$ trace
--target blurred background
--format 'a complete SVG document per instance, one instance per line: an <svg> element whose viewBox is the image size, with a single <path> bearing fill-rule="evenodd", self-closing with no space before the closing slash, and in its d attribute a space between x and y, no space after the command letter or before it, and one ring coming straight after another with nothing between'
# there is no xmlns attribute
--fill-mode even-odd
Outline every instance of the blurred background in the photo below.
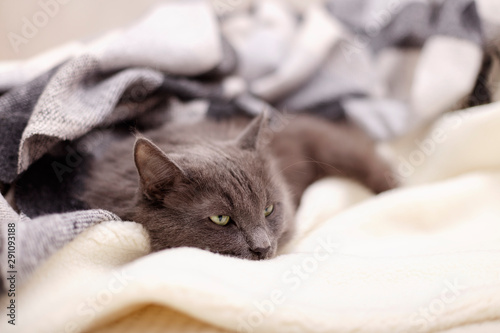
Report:
<svg viewBox="0 0 500 333"><path fill-rule="evenodd" d="M65 4L60 4L59 12L40 30L36 38L31 39L29 43L22 45L17 52L11 47L8 36L9 32L19 32L22 28L24 18L31 18L43 8L43 4L49 4L53 1L46 1L28 0L24 1L8 0L0 0L0 48L0 60L7 60L24 59L61 44L75 39L82 40L94 37L105 31L127 24L145 13L152 5L165 1L161 0L124 1L116 0L97 0L75 1L70 0Z"/></svg>
<svg viewBox="0 0 500 333"><path fill-rule="evenodd" d="M25 18L31 19L41 10L53 2L52 0L0 0L0 60L11 60L24 59L66 42L77 39L82 40L91 39L111 29L125 25L144 15L152 6L170 0L153 0L129 1L125 2L118 0L88 0L84 1L70 0L61 0L57 2L60 8L56 9L56 13L38 33L36 38L31 39L28 43L22 45L17 52L11 46L8 36L10 32L20 33ZM478 0L476 3L481 17L491 17L493 21L500 12L500 1ZM299 7L304 7L324 0L285 0ZM237 3L237 8L244 8L252 0L229 0L230 4ZM216 7L222 0L211 0ZM405 2L408 0L398 0L398 2ZM354 5L358 0L351 1Z"/></svg>
<svg viewBox="0 0 500 333"><path fill-rule="evenodd" d="M34 15L44 9L44 5L48 6L54 1L50 0L25 0L21 1L11 0L0 0L0 61L25 59L69 41L76 40L87 40L98 36L106 31L126 25L146 14L151 7L170 0L137 0L124 2L119 0L87 0L83 1L73 0L61 0L57 2L60 8L55 9L56 14L50 18L49 22L39 30L37 36L21 46L17 52L11 46L8 35L11 32L19 33L24 23L23 19L27 18L31 21ZM322 0L286 0L296 6L303 7ZM244 8L252 0L231 0L232 4L237 2L239 8ZM217 5L217 0L213 0L212 4Z"/></svg>

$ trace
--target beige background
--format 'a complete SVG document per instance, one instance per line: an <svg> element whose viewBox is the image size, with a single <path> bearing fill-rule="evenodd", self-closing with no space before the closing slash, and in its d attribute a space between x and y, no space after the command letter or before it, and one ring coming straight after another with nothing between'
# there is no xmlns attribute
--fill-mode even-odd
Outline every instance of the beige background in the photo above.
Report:
<svg viewBox="0 0 500 333"><path fill-rule="evenodd" d="M59 8L54 17L49 17L45 26L41 26L36 34L25 44L20 44L18 52L12 47L8 37L10 32L22 35L23 18L27 18L31 23L38 12L43 11L39 2L45 3L58 2L55 0L0 0L0 60L9 60L24 59L65 42L77 39L85 39L93 37L112 28L124 25L147 12L152 5L162 2L161 0L134 0L130 1L120 0L59 0L68 4L60 4Z"/></svg>

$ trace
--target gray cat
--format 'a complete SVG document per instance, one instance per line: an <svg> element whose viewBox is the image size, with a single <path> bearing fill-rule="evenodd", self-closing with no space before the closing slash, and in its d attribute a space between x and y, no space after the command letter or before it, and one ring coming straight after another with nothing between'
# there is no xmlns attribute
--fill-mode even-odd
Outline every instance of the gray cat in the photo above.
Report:
<svg viewBox="0 0 500 333"><path fill-rule="evenodd" d="M302 194L308 185L320 178L331 175L351 177L363 183L377 193L391 188L384 178L390 169L375 153L373 143L360 131L346 125L335 124L309 116L299 116L290 121L281 131L270 131L266 115L262 114L252 121L244 117L222 121L205 121L195 124L183 124L169 123L159 129L145 133L136 139L132 137L114 142L97 158L91 163L90 173L81 199L93 208L103 208L115 213L125 220L135 221L142 224L149 233L152 251L184 246L195 247L226 255L256 260L270 258L276 255L277 249L289 240L294 230L294 214Z"/></svg>

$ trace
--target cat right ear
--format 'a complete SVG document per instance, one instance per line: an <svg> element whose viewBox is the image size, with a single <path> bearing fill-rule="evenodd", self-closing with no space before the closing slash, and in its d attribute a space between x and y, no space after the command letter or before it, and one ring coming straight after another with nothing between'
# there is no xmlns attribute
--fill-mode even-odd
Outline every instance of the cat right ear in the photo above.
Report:
<svg viewBox="0 0 500 333"><path fill-rule="evenodd" d="M173 161L159 148L146 138L137 138L134 148L134 158L136 167L140 177L140 185L143 193L148 199L155 200L153 199L161 200L169 190L175 186L184 176L182 169Z"/></svg>
<svg viewBox="0 0 500 333"><path fill-rule="evenodd" d="M266 110L263 110L243 131L237 139L236 139L238 147L244 150L256 150L260 141L261 141L263 134L265 128L267 128L266 124L268 123L268 115Z"/></svg>

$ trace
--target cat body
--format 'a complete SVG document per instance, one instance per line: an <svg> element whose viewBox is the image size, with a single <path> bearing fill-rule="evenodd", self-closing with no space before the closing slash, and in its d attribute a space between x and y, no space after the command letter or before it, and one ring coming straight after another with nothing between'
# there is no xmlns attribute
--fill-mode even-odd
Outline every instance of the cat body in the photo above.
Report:
<svg viewBox="0 0 500 333"><path fill-rule="evenodd" d="M391 187L385 182L384 174L390 170L375 154L374 145L361 131L347 126L330 123L311 116L297 116L275 130L269 125L266 117L262 115L253 120L241 117L222 121L205 121L193 124L168 123L161 128L144 133L139 138L130 137L113 142L92 161L81 199L92 208L101 208L114 212L123 219L141 223L149 233L152 251L181 246L196 247L223 254L249 259L264 259L273 257L279 248L289 240L294 231L294 213L304 189L317 179L332 175L351 177L360 181L378 193Z"/></svg>

